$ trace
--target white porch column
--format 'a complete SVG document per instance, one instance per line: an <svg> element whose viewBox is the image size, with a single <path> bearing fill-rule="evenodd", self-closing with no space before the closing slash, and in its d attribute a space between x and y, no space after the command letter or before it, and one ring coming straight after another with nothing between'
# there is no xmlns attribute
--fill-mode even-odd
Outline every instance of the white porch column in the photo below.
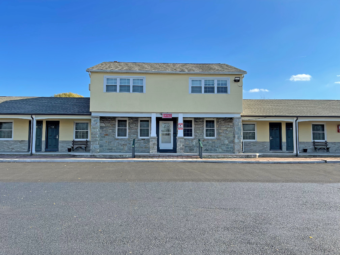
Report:
<svg viewBox="0 0 340 255"><path fill-rule="evenodd" d="M296 144L296 121L295 120L297 119L294 119L293 124L293 140L294 154L296 154L296 149L297 151Z"/></svg>
<svg viewBox="0 0 340 255"><path fill-rule="evenodd" d="M156 137L156 113L152 113L151 116L151 137Z"/></svg>
<svg viewBox="0 0 340 255"><path fill-rule="evenodd" d="M177 153L184 153L184 144L183 129L184 127L182 129L182 130L179 130L177 126L177 150L176 148ZM178 123L182 123L183 126L183 114L181 113L180 113L178 115Z"/></svg>
<svg viewBox="0 0 340 255"><path fill-rule="evenodd" d="M156 113L152 113L151 116L151 128L150 145L150 154L156 154L157 152L157 143L156 126Z"/></svg>
<svg viewBox="0 0 340 255"><path fill-rule="evenodd" d="M36 151L35 152L36 140L36 121L35 116L31 116L33 117L32 123L33 121L32 134L32 138L31 136L32 142L32 153L33 155Z"/></svg>
<svg viewBox="0 0 340 255"><path fill-rule="evenodd" d="M178 117L178 123L182 123L183 125L183 114L179 114ZM177 138L178 137L183 137L183 128L182 130L178 130Z"/></svg>

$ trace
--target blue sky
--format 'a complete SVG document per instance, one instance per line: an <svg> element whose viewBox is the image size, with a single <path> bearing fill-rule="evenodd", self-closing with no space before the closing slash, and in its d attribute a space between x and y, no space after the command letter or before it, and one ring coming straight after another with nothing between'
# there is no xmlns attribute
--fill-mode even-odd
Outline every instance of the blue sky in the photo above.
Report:
<svg viewBox="0 0 340 255"><path fill-rule="evenodd" d="M340 99L340 0L319 1L309 0L237 0L233 1L195 0L144 0L132 1L40 0L32 1L2 0L0 4L0 94L8 96L49 96L63 92L74 92L88 97L89 76L84 69L105 61L160 62L195 63L226 63L248 71L244 81L244 98L289 99Z"/></svg>

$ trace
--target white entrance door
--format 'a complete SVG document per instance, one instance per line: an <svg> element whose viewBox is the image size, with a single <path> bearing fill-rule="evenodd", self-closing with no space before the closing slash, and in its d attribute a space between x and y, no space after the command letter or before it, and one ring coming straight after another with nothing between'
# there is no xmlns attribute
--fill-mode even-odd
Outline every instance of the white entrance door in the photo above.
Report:
<svg viewBox="0 0 340 255"><path fill-rule="evenodd" d="M173 121L160 121L160 127L159 136L160 134L159 143L159 148L162 149L167 149L172 150L173 148Z"/></svg>

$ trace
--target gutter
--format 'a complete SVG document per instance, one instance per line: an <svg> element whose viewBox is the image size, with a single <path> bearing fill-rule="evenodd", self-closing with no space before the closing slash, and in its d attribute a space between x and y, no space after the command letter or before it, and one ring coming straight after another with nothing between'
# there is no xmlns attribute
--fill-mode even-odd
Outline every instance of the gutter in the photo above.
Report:
<svg viewBox="0 0 340 255"><path fill-rule="evenodd" d="M275 117L282 117L291 118L293 117L298 118L295 116L285 115L281 116L283 115L264 115L260 116L254 115L241 115L241 119L243 117L258 117L262 118ZM299 116L300 118L304 117L309 118L340 118L340 116Z"/></svg>
<svg viewBox="0 0 340 255"><path fill-rule="evenodd" d="M299 141L298 126L298 118L297 116L295 122L295 126L296 138L295 136L296 140L296 157L300 156L299 155Z"/></svg>
<svg viewBox="0 0 340 255"><path fill-rule="evenodd" d="M221 75L225 74L238 75L246 74L248 73L244 71L234 72L184 72L166 71L149 71L143 70L145 71L124 70L110 70L92 69L94 70L87 69L86 72L92 73L90 72L109 73L151 73L170 74L204 74Z"/></svg>
<svg viewBox="0 0 340 255"><path fill-rule="evenodd" d="M33 147L33 132L34 134L33 126L34 118L32 114L31 117L31 126L30 141L30 153L31 157L33 155L32 151Z"/></svg>
<svg viewBox="0 0 340 255"><path fill-rule="evenodd" d="M29 115L27 116L32 115L30 116L35 115L52 115L52 116L57 115L61 115L72 116L70 115L79 116L91 116L91 112L89 115L88 113L84 114L62 114L52 113L54 114L48 113L0 113L0 115Z"/></svg>

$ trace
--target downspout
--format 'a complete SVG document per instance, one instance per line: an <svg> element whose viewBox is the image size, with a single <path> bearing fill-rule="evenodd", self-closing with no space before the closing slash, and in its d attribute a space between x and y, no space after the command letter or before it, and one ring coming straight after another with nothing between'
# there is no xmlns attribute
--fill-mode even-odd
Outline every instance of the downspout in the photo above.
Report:
<svg viewBox="0 0 340 255"><path fill-rule="evenodd" d="M33 145L33 131L34 133L33 128L33 121L34 119L32 114L31 116L31 126L30 141L30 153L31 157L33 155L32 151Z"/></svg>
<svg viewBox="0 0 340 255"><path fill-rule="evenodd" d="M298 126L298 117L296 117L295 124L296 139L295 143L296 141L296 157L300 156L299 155L299 141Z"/></svg>

